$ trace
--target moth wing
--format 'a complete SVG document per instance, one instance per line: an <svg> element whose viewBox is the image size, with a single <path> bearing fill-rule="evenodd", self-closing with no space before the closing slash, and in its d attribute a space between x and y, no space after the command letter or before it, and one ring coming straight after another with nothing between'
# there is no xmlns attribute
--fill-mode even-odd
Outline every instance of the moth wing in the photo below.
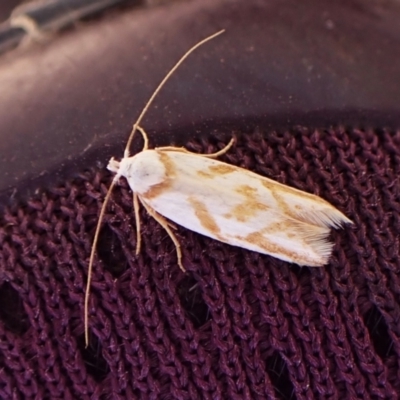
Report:
<svg viewBox="0 0 400 400"><path fill-rule="evenodd" d="M242 168L236 167L213 159L171 150L165 151L154 151L153 155L158 157L165 169L165 178L162 183L155 185L144 193L139 194L142 201L168 219L188 229L227 243L274 256L280 259L301 265L320 266L326 264L331 253L332 245L327 239L330 228L350 221L330 204L321 198L286 186ZM152 163L152 157L147 157L145 162Z"/></svg>

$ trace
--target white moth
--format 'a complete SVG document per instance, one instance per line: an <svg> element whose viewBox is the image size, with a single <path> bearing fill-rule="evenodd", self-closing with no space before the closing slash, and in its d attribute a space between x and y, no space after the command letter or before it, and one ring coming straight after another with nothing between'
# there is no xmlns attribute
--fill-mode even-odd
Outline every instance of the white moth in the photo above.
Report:
<svg viewBox="0 0 400 400"><path fill-rule="evenodd" d="M162 225L176 246L178 265L184 270L179 242L171 228L171 221L186 228L225 243L276 257L282 260L306 266L322 266L327 263L331 253L333 244L327 240L331 227L338 227L345 223L352 223L348 218L326 201L317 196L292 188L242 168L218 161L214 159L228 151L233 144L233 140L222 150L213 154L196 154L179 147L162 147L148 150L147 134L139 125L142 118L154 98L169 77L192 51L207 41L222 33L221 31L203 40L186 53L162 81L146 105L134 126L121 162L111 159L107 168L116 174L104 201L96 231L90 259L85 304L85 337L88 344L88 301L91 273L95 250L101 222L112 188L122 175L126 178L134 194L134 208L137 230L137 240L136 253L140 252L140 235L139 202L143 205L149 214ZM140 130L144 140L144 150L130 158L128 150L135 130Z"/></svg>

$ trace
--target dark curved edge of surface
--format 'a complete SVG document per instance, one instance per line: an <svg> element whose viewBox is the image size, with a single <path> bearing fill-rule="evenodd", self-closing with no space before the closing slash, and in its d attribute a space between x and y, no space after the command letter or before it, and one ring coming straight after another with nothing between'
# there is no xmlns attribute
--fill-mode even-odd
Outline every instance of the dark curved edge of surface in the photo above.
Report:
<svg viewBox="0 0 400 400"><path fill-rule="evenodd" d="M191 138L215 131L251 130L260 125L263 130L287 129L301 124L308 127L351 126L397 130L400 125L400 84L400 53L394 50L400 46L400 26L392 23L400 16L400 4L396 2L379 3L308 1L299 4L292 0L279 3L211 1L180 3L143 10L128 10L63 33L48 43L7 54L0 61L0 82L3 70L5 76L0 95L1 147L0 167L5 172L0 179L0 200L2 205L11 204L59 181L65 180L86 169L106 164L110 156L121 154L131 125L154 88L174 62L192 45L204 37L222 28L226 28L226 33L198 50L178 71L162 92L143 123L150 134L152 145L183 144Z"/></svg>
<svg viewBox="0 0 400 400"><path fill-rule="evenodd" d="M18 16L23 16L32 21L35 25L38 33L43 33L56 32L66 27L83 18L92 17L106 10L119 5L138 5L142 2L139 0L59 0L56 2L37 2L33 1L25 4L17 1L8 3L4 5L4 9L1 9L3 18L5 16L10 17L0 24L0 54L10 50L16 47L25 39L29 36L28 30L12 26L12 16L13 7L18 9Z"/></svg>

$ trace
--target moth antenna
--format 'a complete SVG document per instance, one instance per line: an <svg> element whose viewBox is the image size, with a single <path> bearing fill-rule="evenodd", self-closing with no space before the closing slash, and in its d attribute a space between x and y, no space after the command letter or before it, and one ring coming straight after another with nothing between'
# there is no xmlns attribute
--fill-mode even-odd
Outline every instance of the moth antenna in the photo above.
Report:
<svg viewBox="0 0 400 400"><path fill-rule="evenodd" d="M143 150L148 149L148 138L146 132L139 125L145 114L153 101L161 89L167 81L188 56L200 46L224 32L224 29L199 42L186 52L168 73L160 83L147 102L137 120L134 124L126 145L124 153L124 158L129 157L129 150L132 140L137 129L141 132L144 140L144 145ZM89 330L88 323L90 287L96 246L97 244L100 231L101 223L104 217L105 211L115 184L119 180L119 175L117 172L109 188L103 203L96 228L93 242L89 261L87 281L84 304L84 325L85 345L88 346L89 342ZM137 250L140 249L140 227L138 198L134 196L134 205L137 224L137 231L139 235L137 238ZM177 240L166 223L166 227L163 225L177 246ZM181 256L179 246L177 248L179 266L184 270L180 260Z"/></svg>
<svg viewBox="0 0 400 400"><path fill-rule="evenodd" d="M85 347L87 347L89 343L89 332L88 321L90 288L91 282L93 265L96 248L100 231L101 223L104 217L105 211L113 189L115 185L119 178L118 173L114 178L107 192L106 196L102 205L100 213L95 232L94 239L92 245L89 263L88 269L87 282L85 294L84 307L84 327L85 343Z"/></svg>
<svg viewBox="0 0 400 400"><path fill-rule="evenodd" d="M230 141L224 148L219 151L215 153L205 154L199 153L195 153L186 149L187 148L181 147L168 146L158 147L155 149L158 151L172 151L185 153L206 158L216 158L224 154L229 151L229 150L235 142L236 139L233 136Z"/></svg>
<svg viewBox="0 0 400 400"><path fill-rule="evenodd" d="M139 255L141 246L141 229L140 222L139 205L139 201L138 196L135 192L133 195L133 204L135 217L136 227L136 234L137 238L136 249L136 255Z"/></svg>
<svg viewBox="0 0 400 400"><path fill-rule="evenodd" d="M139 130L142 135L144 141L144 145L142 151L146 150L148 149L148 145L149 141L148 140L148 136L144 129L138 125L137 124L137 129Z"/></svg>
<svg viewBox="0 0 400 400"><path fill-rule="evenodd" d="M225 31L222 30L206 38L199 42L186 52L168 73L160 83L151 96L144 107L137 120L134 124L132 130L128 139L126 147L124 153L124 158L129 156L129 149L135 132L142 119L156 96L164 85L176 70L190 54L203 44L211 40Z"/></svg>

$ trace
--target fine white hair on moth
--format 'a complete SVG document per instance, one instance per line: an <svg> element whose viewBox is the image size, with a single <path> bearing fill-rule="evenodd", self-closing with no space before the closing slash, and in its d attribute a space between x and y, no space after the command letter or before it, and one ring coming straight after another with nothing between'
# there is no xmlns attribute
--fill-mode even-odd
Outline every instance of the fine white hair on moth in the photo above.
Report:
<svg viewBox="0 0 400 400"><path fill-rule="evenodd" d="M222 162L215 159L229 150L234 142L233 138L222 150L212 154L197 154L180 147L161 147L149 150L147 134L140 125L142 119L158 92L187 56L200 46L224 32L220 31L198 43L187 52L175 65L160 83L146 104L134 125L126 146L123 158L119 162L112 157L107 168L115 174L102 206L97 224L90 256L84 307L85 344L88 345L88 312L90 284L94 257L102 220L113 188L120 177L125 176L133 193L133 203L136 225L136 255L140 252L141 243L139 209L141 203L147 211L166 231L176 247L177 263L183 271L182 255L179 242L171 228L173 223L225 243L272 256L282 260L306 266L322 266L327 263L331 254L333 245L328 239L330 228L336 228L351 221L328 202L317 196L289 187L245 169ZM143 150L130 158L129 151L130 145L136 130L140 132L144 140Z"/></svg>

